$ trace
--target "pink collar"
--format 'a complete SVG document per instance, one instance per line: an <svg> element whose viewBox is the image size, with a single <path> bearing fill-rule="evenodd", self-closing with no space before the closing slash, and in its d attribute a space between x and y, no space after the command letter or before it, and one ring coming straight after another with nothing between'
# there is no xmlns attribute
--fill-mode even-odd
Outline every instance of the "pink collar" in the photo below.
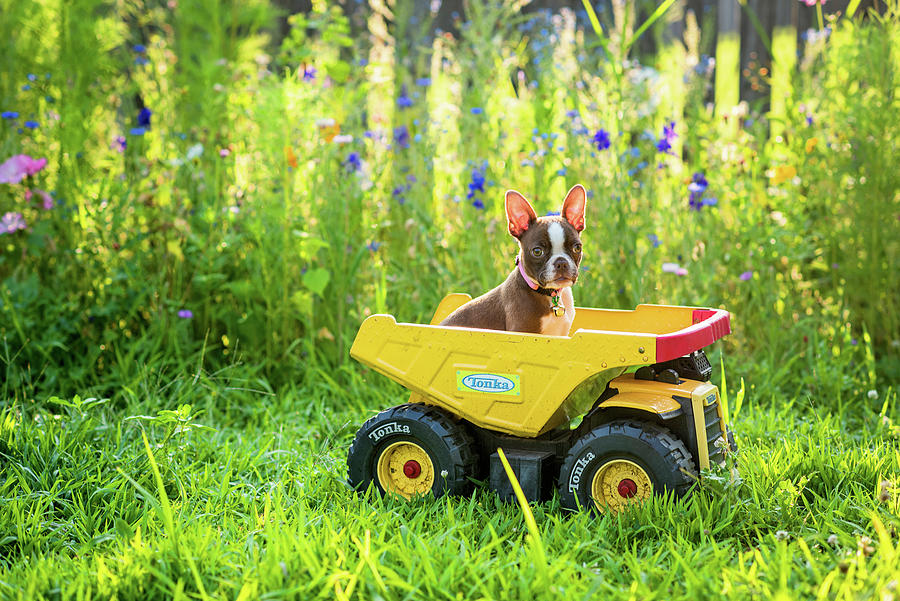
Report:
<svg viewBox="0 0 900 601"><path fill-rule="evenodd" d="M527 275L524 269L522 260L517 256L516 261L519 273L531 289L547 295L553 297L557 296L560 293L558 289L539 289L539 284Z"/></svg>

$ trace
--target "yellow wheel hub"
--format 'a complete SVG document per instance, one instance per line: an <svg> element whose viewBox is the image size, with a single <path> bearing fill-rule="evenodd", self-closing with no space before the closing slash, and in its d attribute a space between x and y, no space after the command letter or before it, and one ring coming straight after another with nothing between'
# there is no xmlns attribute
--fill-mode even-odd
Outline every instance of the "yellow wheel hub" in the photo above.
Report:
<svg viewBox="0 0 900 601"><path fill-rule="evenodd" d="M381 453L377 461L376 473L380 485L385 492L399 495L409 499L413 496L430 493L434 482L434 467L430 458L423 448L416 444L408 441L401 441L390 445Z"/></svg>
<svg viewBox="0 0 900 601"><path fill-rule="evenodd" d="M652 495L652 484L648 475L642 467L630 461L622 459L616 459L608 462L601 466L593 477L591 489L592 498L598 510L604 512L607 508L614 513L624 509L628 504L638 503Z"/></svg>

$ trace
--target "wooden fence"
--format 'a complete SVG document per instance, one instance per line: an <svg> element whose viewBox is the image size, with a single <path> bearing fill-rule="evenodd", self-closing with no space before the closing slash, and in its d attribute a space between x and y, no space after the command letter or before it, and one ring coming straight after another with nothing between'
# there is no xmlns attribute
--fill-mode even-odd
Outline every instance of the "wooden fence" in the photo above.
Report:
<svg viewBox="0 0 900 601"><path fill-rule="evenodd" d="M676 0L665 16L639 40L633 51L639 59L655 55L660 40L681 38L689 12L696 19L707 42L709 30L715 34L708 46L710 55L717 58L717 95L717 104L728 106L744 99L762 111L768 110L771 101L778 102L778 82L772 82L774 89L762 83L772 71L773 58L770 48L782 64L782 73L795 65L797 50L802 48L809 31L818 29L817 8L799 0ZM348 16L355 29L365 29L371 1L390 6L403 2L413 3L412 12L421 20L431 19L431 32L443 31L456 33L456 23L465 19L466 6L470 0L338 0L339 4ZM636 22L641 23L663 0L592 0L591 4L606 27L611 27L614 8L631 10ZM585 28L589 28L582 0L532 0L523 7L523 12L574 10ZM311 11L312 0L273 0L285 15ZM852 0L827 0L823 11L826 15L843 14ZM884 0L861 0L856 11L857 15L884 8ZM738 83L732 87L722 85L723 77ZM286 18L282 18L280 28L282 36L287 30Z"/></svg>

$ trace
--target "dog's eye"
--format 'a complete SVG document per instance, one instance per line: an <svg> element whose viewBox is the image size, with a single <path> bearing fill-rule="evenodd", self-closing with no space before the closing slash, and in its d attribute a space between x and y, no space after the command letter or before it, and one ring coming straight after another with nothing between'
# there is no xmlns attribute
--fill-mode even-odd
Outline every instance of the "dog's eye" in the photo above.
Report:
<svg viewBox="0 0 900 601"><path fill-rule="evenodd" d="M573 252L580 253L582 250L582 245L580 244L574 244L572 248Z"/></svg>
<svg viewBox="0 0 900 601"><path fill-rule="evenodd" d="M534 247L531 251L532 255L535 257L540 257L542 256L544 252L542 248L540 247Z"/></svg>

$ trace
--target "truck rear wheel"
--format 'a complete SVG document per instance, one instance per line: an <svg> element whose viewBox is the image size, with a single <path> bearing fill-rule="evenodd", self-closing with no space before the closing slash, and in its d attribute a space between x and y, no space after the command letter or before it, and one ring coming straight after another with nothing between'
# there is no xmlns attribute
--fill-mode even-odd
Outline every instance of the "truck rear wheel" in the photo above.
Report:
<svg viewBox="0 0 900 601"><path fill-rule="evenodd" d="M641 502L652 494L672 494L676 497L684 497L695 481L696 470L690 454L684 444L668 430L651 423L634 420L619 420L597 426L577 440L563 462L559 482L559 490L563 506L572 509L586 509L596 513L617 512L632 504Z"/></svg>
<svg viewBox="0 0 900 601"><path fill-rule="evenodd" d="M384 411L366 421L357 433L348 453L348 483L358 490L364 490L373 482L382 494L394 494L408 499L422 494L433 494L437 497L447 494L458 495L467 493L471 487L471 478L476 475L477 457L473 440L462 425L440 409L420 404L405 404Z"/></svg>

